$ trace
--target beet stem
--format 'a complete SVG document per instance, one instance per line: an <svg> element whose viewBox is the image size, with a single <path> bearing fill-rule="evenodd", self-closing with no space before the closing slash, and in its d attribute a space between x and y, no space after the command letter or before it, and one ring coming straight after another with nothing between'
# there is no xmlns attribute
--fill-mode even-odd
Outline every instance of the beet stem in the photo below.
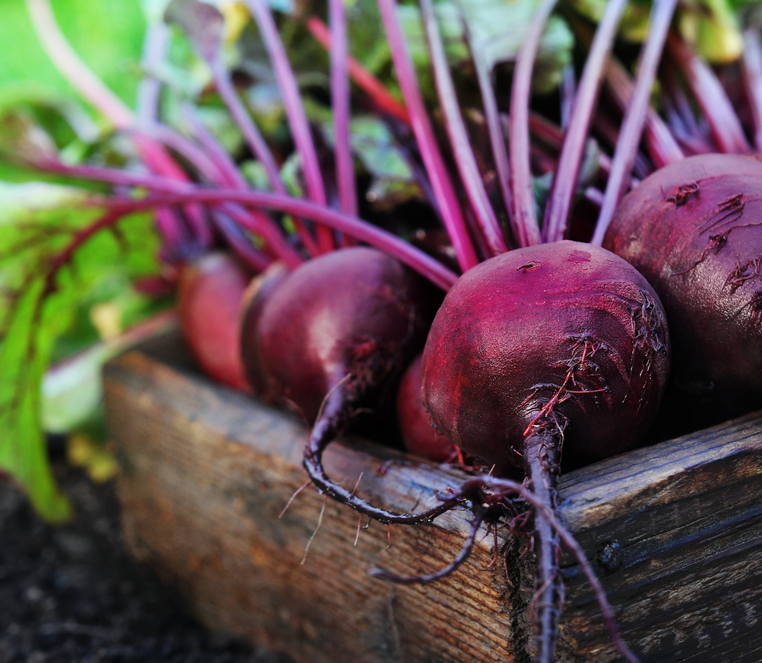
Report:
<svg viewBox="0 0 762 663"><path fill-rule="evenodd" d="M329 7L331 38L330 56L331 66L331 94L335 140L336 176L341 210L348 214L357 215L358 211L356 185L350 138L350 101L347 56L347 30L343 0L329 0Z"/></svg>
<svg viewBox="0 0 762 663"><path fill-rule="evenodd" d="M479 49L471 45L472 58L481 94L487 128L498 180L509 225L515 243L518 236L518 229L515 221L514 212L513 198L510 186L511 178L510 164L505 136L502 129L498 104L492 80L491 72Z"/></svg>
<svg viewBox="0 0 762 663"><path fill-rule="evenodd" d="M735 110L722 85L712 70L694 51L691 46L672 32L667 39L668 50L684 74L708 124L713 137L720 151L726 153L744 154L750 151L741 123Z"/></svg>
<svg viewBox="0 0 762 663"><path fill-rule="evenodd" d="M406 107L396 100L376 77L353 58L348 57L348 71L353 82L365 92L379 110L409 127L411 123ZM330 50L332 41L328 27L318 17L310 17L306 22L307 28L313 36L325 49Z"/></svg>
<svg viewBox="0 0 762 663"><path fill-rule="evenodd" d="M529 109L530 105L532 72L546 24L556 4L556 0L543 0L534 15L518 56L512 85L510 115L510 166L512 190L512 197L514 205L513 216L515 222L517 238L520 247L535 245L542 242L536 211L530 155Z"/></svg>
<svg viewBox="0 0 762 663"><path fill-rule="evenodd" d="M438 146L422 97L410 54L398 15L395 0L377 0L385 28L397 74L411 118L411 125L427 172L434 192L438 210L452 243L461 270L465 271L478 264L479 260L468 233L466 223L453 185Z"/></svg>
<svg viewBox="0 0 762 663"><path fill-rule="evenodd" d="M119 128L125 128L133 124L133 113L89 68L76 53L61 31L48 0L27 0L27 5L34 29L37 33L39 42L51 61L67 80L71 81L87 100Z"/></svg>
<svg viewBox="0 0 762 663"><path fill-rule="evenodd" d="M495 213L488 196L477 164L472 145L460 109L454 85L445 52L444 46L431 0L419 0L440 102L445 118L446 127L457 166L478 227L485 240L487 250L486 257L492 257L506 251L507 247Z"/></svg>
<svg viewBox="0 0 762 663"><path fill-rule="evenodd" d="M170 34L168 26L160 21L152 21L147 29L141 59L141 68L143 76L138 86L136 105L137 120L139 124L155 121L158 112L162 82L152 73L162 63L166 52Z"/></svg>
<svg viewBox="0 0 762 663"><path fill-rule="evenodd" d="M169 28L162 22L154 21L148 26L141 58L141 68L144 73L137 90L137 108L135 122L136 126L148 126L156 121L162 82L151 74L163 61L169 41ZM195 236L195 242L204 247L210 246L213 241L212 233L205 218L202 208L198 205L189 205L184 210L190 226ZM189 243L182 221L175 210L164 209L156 212L156 225L162 235L162 227L180 236L175 242L170 242L170 246L179 249ZM167 154L159 148L156 152L154 168L155 171L181 181L189 181L187 173Z"/></svg>
<svg viewBox="0 0 762 663"><path fill-rule="evenodd" d="M559 160L558 165L544 213L543 228L543 240L547 242L556 242L564 238L578 179L583 154L592 119L604 68L626 0L611 0L607 4L604 14L596 32L580 81L579 89Z"/></svg>
<svg viewBox="0 0 762 663"><path fill-rule="evenodd" d="M604 193L604 198L591 243L602 246L604 236L613 216L616 207L628 188L649 106L650 95L665 41L677 0L656 0L653 5L647 39L641 53L635 86L621 126L615 151L610 175Z"/></svg>
<svg viewBox="0 0 762 663"><path fill-rule="evenodd" d="M277 163L269 147L243 105L230 80L228 73L221 60L217 59L209 62L216 88L232 117L241 131L249 147L259 162L263 165L272 189L277 193L286 194L287 190L281 179ZM304 225L301 219L295 218L294 223L297 231L307 252L311 256L319 255L320 251L310 232Z"/></svg>
<svg viewBox="0 0 762 663"><path fill-rule="evenodd" d="M429 256L393 234L357 218L308 201L272 193L252 190L245 191L218 188L210 189L197 187L193 190L168 194L154 194L141 199L129 199L118 197L106 200L97 197L91 202L96 206L103 206L126 213L164 206L182 205L191 202L215 204L234 202L249 207L263 207L308 218L348 234L389 254L419 273L446 292L457 279L457 275Z"/></svg>
<svg viewBox="0 0 762 663"><path fill-rule="evenodd" d="M743 33L744 45L742 61L743 79L748 98L754 133L754 145L757 152L762 152L762 41L757 30L748 27Z"/></svg>
<svg viewBox="0 0 762 663"><path fill-rule="evenodd" d="M644 136L649 155L657 169L686 157L667 125L653 108L647 108ZM606 67L605 76L607 87L621 111L625 111L630 105L633 92L633 85L628 73L620 62L616 58L611 57Z"/></svg>
<svg viewBox="0 0 762 663"><path fill-rule="evenodd" d="M254 247L241 228L230 216L218 210L211 210L212 219L217 229L231 249L241 260L244 264L255 273L259 273L263 271L273 262L271 257Z"/></svg>
<svg viewBox="0 0 762 663"><path fill-rule="evenodd" d="M300 95L295 76L290 64L271 11L265 0L243 0L256 21L273 66L276 80L282 96L286 113L297 150L301 157L303 170L306 182L308 197L317 204L327 205L326 192L315 146ZM328 228L317 226L318 241L321 252L326 252L336 248L332 234Z"/></svg>

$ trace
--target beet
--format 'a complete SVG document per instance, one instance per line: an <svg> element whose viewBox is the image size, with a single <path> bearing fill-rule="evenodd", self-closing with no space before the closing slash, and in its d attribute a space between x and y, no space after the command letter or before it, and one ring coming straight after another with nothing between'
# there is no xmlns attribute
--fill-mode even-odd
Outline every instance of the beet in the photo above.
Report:
<svg viewBox="0 0 762 663"><path fill-rule="evenodd" d="M692 429L703 427L762 407L762 228L762 162L746 156L711 154L687 158L654 172L622 200L606 233L604 246L626 259L646 277L661 298L668 317L673 345L673 363L669 389L670 417L683 416Z"/></svg>
<svg viewBox="0 0 762 663"><path fill-rule="evenodd" d="M254 394L261 397L268 391L267 378L262 371L262 364L258 355L260 345L258 341L249 336L257 333L259 319L265 303L287 277L290 272L284 263L277 261L252 279L243 295L240 317L240 335L238 341L246 379Z"/></svg>
<svg viewBox="0 0 762 663"><path fill-rule="evenodd" d="M421 374L422 356L420 353L406 370L400 383L396 403L397 415L404 445L407 451L420 457L440 463L452 460L455 456L456 448L452 441L432 426L430 417L424 405L421 393Z"/></svg>
<svg viewBox="0 0 762 663"><path fill-rule="evenodd" d="M202 370L208 375L221 383L240 390L248 390L248 385L244 375L239 342L239 319L243 294L251 278L251 274L229 255L221 252L214 252L202 256L183 266L178 283L178 306L181 330L190 349Z"/></svg>
<svg viewBox="0 0 762 663"><path fill-rule="evenodd" d="M556 505L556 483L562 465L575 466L619 454L641 441L656 412L667 381L670 351L665 317L656 294L643 277L628 263L602 248L569 240L510 251L471 268L449 291L433 323L423 355L423 398L436 426L466 452L493 466L496 473L506 476L518 464L526 474L534 503L534 544L537 566L534 618L537 641L536 661L552 661L563 592L558 566L559 534L549 517ZM469 498L478 519L485 516L484 506L500 503L492 477L474 478L465 483L460 493Z"/></svg>
<svg viewBox="0 0 762 663"><path fill-rule="evenodd" d="M264 398L290 408L314 425L304 459L305 466L316 487L332 497L384 522L396 521L394 515L371 506L328 478L322 466L322 452L361 407L379 408L391 382L422 348L428 328L441 298L440 292L428 281L389 255L375 249L359 246L337 250L313 259L297 268L279 283L274 293L265 299L258 313L247 312L241 336L247 374L260 384Z"/></svg>

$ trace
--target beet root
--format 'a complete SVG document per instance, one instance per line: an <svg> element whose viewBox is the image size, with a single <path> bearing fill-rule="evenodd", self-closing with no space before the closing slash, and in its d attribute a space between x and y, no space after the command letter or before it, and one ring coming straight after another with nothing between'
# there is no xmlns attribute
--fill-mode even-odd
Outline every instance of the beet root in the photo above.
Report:
<svg viewBox="0 0 762 663"><path fill-rule="evenodd" d="M431 423L430 417L424 405L421 393L421 373L422 357L420 353L406 370L401 381L396 402L397 415L404 445L407 451L420 457L440 463L452 460L456 453L456 448L452 441L436 429Z"/></svg>
<svg viewBox="0 0 762 663"><path fill-rule="evenodd" d="M482 460L504 476L516 465L523 467L534 502L544 508L534 508L534 549L537 560L536 594L533 600L537 650L535 661L552 661L564 589L558 574L559 534L548 516L556 506L556 486L562 463L570 468L620 453L641 441L657 410L667 380L670 354L665 316L654 290L632 266L608 251L592 245L566 241L508 251L469 270L448 293L432 325L423 356L423 398L436 426L466 452ZM491 493L492 477L474 477L463 493L479 494L470 500L474 505L497 504L502 497Z"/></svg>
<svg viewBox="0 0 762 663"><path fill-rule="evenodd" d="M644 180L620 202L605 237L603 245L631 263L646 277L660 297L668 317L673 345L673 360L669 391L670 417L684 416L687 423L680 432L707 426L762 407L762 163L753 157L712 154L686 158L661 169Z"/></svg>
<svg viewBox="0 0 762 663"><path fill-rule="evenodd" d="M322 255L297 268L279 283L274 293L266 299L257 313L249 315L242 331L243 354L247 359L247 374L255 376L265 398L286 406L314 424L304 458L304 465L316 486L323 492L383 522L397 522L396 515L373 507L327 477L322 465L322 452L361 407L378 407L391 383L423 346L428 328L441 298L441 293L426 280L385 253L367 247L351 247ZM399 516L404 523L413 515Z"/></svg>
<svg viewBox="0 0 762 663"><path fill-rule="evenodd" d="M239 390L248 390L248 384L245 378L238 339L239 333L239 320L243 294L251 278L251 274L229 255L221 252L206 254L182 267L178 285L178 307L181 331L192 353L203 371L219 382Z"/></svg>

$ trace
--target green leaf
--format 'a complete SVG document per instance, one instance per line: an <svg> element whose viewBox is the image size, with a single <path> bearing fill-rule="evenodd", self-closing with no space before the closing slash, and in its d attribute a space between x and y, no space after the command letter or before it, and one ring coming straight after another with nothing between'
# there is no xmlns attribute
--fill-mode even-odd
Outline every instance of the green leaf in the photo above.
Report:
<svg viewBox="0 0 762 663"><path fill-rule="evenodd" d="M0 468L10 474L23 486L36 509L44 518L52 522L66 521L71 515L71 507L68 501L57 489L47 460L45 438L41 427L40 398L40 387L53 339L50 330L46 325L55 312L50 306L43 312L42 299L45 283L39 278L23 294L18 301L10 324L0 346L0 428L3 432L0 442Z"/></svg>
<svg viewBox="0 0 762 663"><path fill-rule="evenodd" d="M690 42L705 59L714 64L728 64L734 62L741 56L743 49L743 40L736 15L731 6L726 0L687 0L682 3L678 22L680 31L685 39Z"/></svg>
<svg viewBox="0 0 762 663"><path fill-rule="evenodd" d="M57 490L48 463L42 423L42 382L58 339L72 329L82 308L105 296L114 297L115 287L128 288L131 278L157 272L157 238L148 215L131 216L120 221L117 227L99 231L83 242L54 276L50 270L79 233L98 218L103 211L81 205L92 194L76 188L42 183L11 184L0 182L0 340L0 461L0 468L14 477L25 489L38 512L49 521L61 521L71 513L68 503Z"/></svg>
<svg viewBox="0 0 762 663"><path fill-rule="evenodd" d="M134 102L140 72L138 67L145 28L145 22L137 0L100 0L96 3L89 0L52 0L53 10L65 35L79 55L114 92L129 104ZM42 48L33 29L24 0L3 0L0 4L0 42L8 46L0 50L0 87L10 84L33 83L49 91L63 94L73 98L77 95L57 71Z"/></svg>

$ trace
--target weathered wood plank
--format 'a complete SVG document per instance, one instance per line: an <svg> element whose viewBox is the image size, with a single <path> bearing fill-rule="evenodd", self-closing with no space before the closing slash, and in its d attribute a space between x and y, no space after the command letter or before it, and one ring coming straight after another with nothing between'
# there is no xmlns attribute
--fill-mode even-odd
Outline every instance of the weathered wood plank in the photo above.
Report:
<svg viewBox="0 0 762 663"><path fill-rule="evenodd" d="M311 487L299 495L281 519L278 514L305 478L300 459L307 430L293 418L209 382L194 372L171 336L115 359L106 367L106 405L114 443L123 468L119 485L126 539L134 555L158 568L183 594L198 617L213 628L240 634L291 654L298 661L406 662L529 661L526 649L531 633L525 610L531 594L531 555L518 556L520 545L494 565L493 537L486 536L463 567L448 579L426 586L396 586L368 577L367 568L380 565L404 573L429 571L446 563L459 548L467 528L467 512L448 513L433 526L393 529L391 548L386 527L375 523L356 538L358 521L355 513L329 502L303 565L305 551L325 502ZM762 653L762 416L753 416L711 430L638 451L567 474L561 482L561 518L592 558L617 612L622 634L644 661L760 661ZM332 446L326 457L329 472L353 487L362 472L359 490L375 502L403 511L431 504L436 491L458 484L460 473L413 460L390 450L357 440ZM575 560L564 558L563 567L568 599L558 661L618 661ZM500 532L499 547L507 548L506 532Z"/></svg>

